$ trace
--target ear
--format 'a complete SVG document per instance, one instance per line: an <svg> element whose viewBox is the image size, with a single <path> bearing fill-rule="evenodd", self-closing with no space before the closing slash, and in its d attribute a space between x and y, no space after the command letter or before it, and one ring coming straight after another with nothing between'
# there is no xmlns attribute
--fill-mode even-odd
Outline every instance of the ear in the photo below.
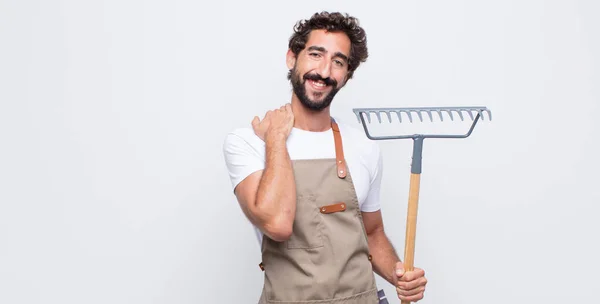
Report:
<svg viewBox="0 0 600 304"><path fill-rule="evenodd" d="M289 70L292 70L295 64L296 60L296 56L291 49L288 49L286 56L286 63Z"/></svg>

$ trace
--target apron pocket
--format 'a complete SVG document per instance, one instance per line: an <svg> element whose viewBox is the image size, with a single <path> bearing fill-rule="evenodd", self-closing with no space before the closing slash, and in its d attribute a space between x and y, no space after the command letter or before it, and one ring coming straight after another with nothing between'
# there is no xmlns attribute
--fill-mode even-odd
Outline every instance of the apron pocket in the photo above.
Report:
<svg viewBox="0 0 600 304"><path fill-rule="evenodd" d="M308 249L321 247L323 246L322 231L322 221L319 208L316 203L316 195L304 195L300 194L297 198L296 212L292 234L288 240L286 241L288 249Z"/></svg>

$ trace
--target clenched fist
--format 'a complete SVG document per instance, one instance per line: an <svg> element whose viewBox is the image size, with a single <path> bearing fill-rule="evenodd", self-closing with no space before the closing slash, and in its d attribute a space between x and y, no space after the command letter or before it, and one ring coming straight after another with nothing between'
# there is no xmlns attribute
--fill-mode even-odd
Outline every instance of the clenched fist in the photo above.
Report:
<svg viewBox="0 0 600 304"><path fill-rule="evenodd" d="M277 109L268 111L262 121L257 117L256 115L252 121L252 126L256 135L264 141L270 137L279 137L287 139L294 125L294 117L291 105L289 103Z"/></svg>
<svg viewBox="0 0 600 304"><path fill-rule="evenodd" d="M396 290L399 298L401 299L402 303L409 302L416 302L423 299L427 280L425 277L424 270L419 268L415 267L413 271L404 272L403 266L402 262L398 262L395 269L396 277Z"/></svg>

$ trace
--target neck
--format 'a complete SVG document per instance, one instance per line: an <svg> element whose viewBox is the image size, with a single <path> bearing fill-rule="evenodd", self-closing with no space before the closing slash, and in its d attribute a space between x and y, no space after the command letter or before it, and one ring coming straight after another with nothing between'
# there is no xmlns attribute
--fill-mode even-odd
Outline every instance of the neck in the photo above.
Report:
<svg viewBox="0 0 600 304"><path fill-rule="evenodd" d="M291 104L294 115L294 127L300 129L313 132L320 132L328 130L331 128L330 108L328 107L320 111L313 111L303 106L295 94L293 94Z"/></svg>

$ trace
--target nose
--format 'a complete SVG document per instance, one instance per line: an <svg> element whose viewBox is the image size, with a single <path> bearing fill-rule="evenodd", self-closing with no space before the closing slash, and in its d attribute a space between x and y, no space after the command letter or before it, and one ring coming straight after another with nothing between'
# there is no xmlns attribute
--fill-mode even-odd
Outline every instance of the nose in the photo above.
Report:
<svg viewBox="0 0 600 304"><path fill-rule="evenodd" d="M331 71L330 72L331 66L331 61L329 60L321 60L318 68L318 72L322 78L326 79L326 78L330 77Z"/></svg>

